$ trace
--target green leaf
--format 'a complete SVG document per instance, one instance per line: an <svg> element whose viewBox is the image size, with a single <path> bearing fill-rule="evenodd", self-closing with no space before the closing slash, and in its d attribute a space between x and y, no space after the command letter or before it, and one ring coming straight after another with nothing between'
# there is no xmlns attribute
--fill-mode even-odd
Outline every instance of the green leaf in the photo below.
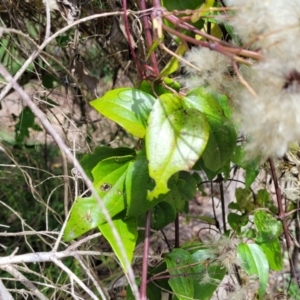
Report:
<svg viewBox="0 0 300 300"><path fill-rule="evenodd" d="M259 293L259 299L261 299L265 293L268 281L269 270L269 266L268 261L263 251L259 245L253 244L246 244L242 243L238 245L237 250L238 256L242 263L242 266L248 275L258 275L259 280L260 284Z"/></svg>
<svg viewBox="0 0 300 300"><path fill-rule="evenodd" d="M29 137L29 128L39 131L41 130L39 126L35 124L35 116L28 106L26 106L22 111L19 116L19 121L15 126L15 134L16 132L15 138L17 143L19 144L23 142L26 137Z"/></svg>
<svg viewBox="0 0 300 300"><path fill-rule="evenodd" d="M234 213L229 213L227 219L230 226L233 230L238 232L239 233L241 232L241 228L246 225L248 221L247 214L241 215Z"/></svg>
<svg viewBox="0 0 300 300"><path fill-rule="evenodd" d="M160 230L175 220L177 212L176 211L174 207L174 206L167 202L161 202L153 208L152 214L151 217L151 228L155 230Z"/></svg>
<svg viewBox="0 0 300 300"><path fill-rule="evenodd" d="M150 112L155 101L155 98L148 94L136 89L126 88L119 88L108 92L102 97L90 102L91 106L92 106L99 112L108 118L116 122L131 134L140 138L143 138L146 132L147 120Z"/></svg>
<svg viewBox="0 0 300 300"><path fill-rule="evenodd" d="M254 217L254 221L257 231L257 236L255 240L256 242L261 248L264 252L268 260L270 267L274 270L282 270L283 266L283 258L279 241L279 237L282 232L282 222L278 221L268 213L260 210L255 212Z"/></svg>
<svg viewBox="0 0 300 300"><path fill-rule="evenodd" d="M246 188L249 188L252 183L253 183L259 172L260 159L258 158L250 161L246 159L246 152L245 152L243 147L239 146L236 146L233 152L233 154L231 158L232 162L233 162L244 169L245 169L246 173L245 180L245 184Z"/></svg>
<svg viewBox="0 0 300 300"><path fill-rule="evenodd" d="M98 163L107 158L112 157L131 155L135 155L135 151L133 149L122 147L118 148L114 148L103 146L101 147L97 147L94 151L93 153L85 155L80 162L80 163L87 175L91 180L93 179L92 172L92 170Z"/></svg>
<svg viewBox="0 0 300 300"><path fill-rule="evenodd" d="M171 190L166 196L164 199L164 201L171 203L175 208L177 212L182 212L185 207L185 203L192 199L195 195L197 186L194 177L188 172L183 171L179 172L178 180L174 181L173 180L169 186Z"/></svg>
<svg viewBox="0 0 300 300"><path fill-rule="evenodd" d="M230 202L228 206L228 209L235 210L237 210L241 212L241 209L238 203L234 202Z"/></svg>
<svg viewBox="0 0 300 300"><path fill-rule="evenodd" d="M248 188L237 188L235 192L236 199L238 204L240 208L240 211L245 212L250 212L254 210L255 209L255 205L253 203L253 196L252 191Z"/></svg>
<svg viewBox="0 0 300 300"><path fill-rule="evenodd" d="M113 222L119 235L127 257L127 261L131 262L133 257L134 251L136 245L136 241L138 236L137 223L136 219L129 219L125 220L119 219L114 219ZM109 243L119 260L124 271L126 274L127 270L126 265L123 257L121 253L119 245L118 245L112 232L111 226L107 223L99 225L99 229Z"/></svg>
<svg viewBox="0 0 300 300"><path fill-rule="evenodd" d="M188 299L193 298L194 292L193 278L184 274L191 274L191 269L190 265L193 263L191 255L188 251L181 249L173 249L172 252L167 254L164 259L167 265L167 268L171 276L168 282L176 296L177 296L179 300L184 300Z"/></svg>
<svg viewBox="0 0 300 300"><path fill-rule="evenodd" d="M162 3L162 5L170 11L175 10L182 10L191 9L195 9L199 7L203 4L204 0L196 0L198 1L192 0L184 0L186 1L178 0L163 0Z"/></svg>
<svg viewBox="0 0 300 300"><path fill-rule="evenodd" d="M126 188L127 213L126 217L130 218L135 217L136 218L145 213L154 206L158 203L164 199L161 196L154 201L149 201L147 198L147 191L153 184L148 172L148 161L145 152L140 151L133 162L132 160L129 164L125 182Z"/></svg>
<svg viewBox="0 0 300 300"><path fill-rule="evenodd" d="M151 282L148 282L147 285L146 296L147 294L147 300L158 300L162 299L162 295L161 294L162 290L161 289L158 285ZM128 285L126 289L126 300L136 300L136 299L132 292L130 285ZM138 281L137 279L136 281Z"/></svg>
<svg viewBox="0 0 300 300"><path fill-rule="evenodd" d="M155 189L148 193L148 199L152 200L162 194L166 194L169 190L167 184L169 178L175 173L181 170L190 170L193 166L205 149L208 140L209 132L209 126L203 114L197 110L192 108L184 109L183 102L180 97L172 94L163 94L156 102L149 117L146 139L146 145L147 155L149 162L149 173L156 183Z"/></svg>
<svg viewBox="0 0 300 300"><path fill-rule="evenodd" d="M228 99L226 95L214 94L214 97L218 104L221 106L225 117L230 118L231 118L232 113L231 112L231 107L230 107Z"/></svg>
<svg viewBox="0 0 300 300"><path fill-rule="evenodd" d="M179 69L180 66L178 58L174 56L171 57L171 58L160 73L158 77L159 78L161 78L169 75L175 72ZM182 56L184 56L183 55L187 49L187 48L186 44L182 43L180 43L176 51L176 54Z"/></svg>
<svg viewBox="0 0 300 300"><path fill-rule="evenodd" d="M260 205L262 207L266 206L270 200L270 196L269 192L265 189L260 189L257 193L257 201L258 205Z"/></svg>
<svg viewBox="0 0 300 300"><path fill-rule="evenodd" d="M126 156L122 157L114 157L103 160L92 170L94 180L93 184L98 192L103 203L110 214L111 217L113 217L125 209L124 185L128 164L134 158L131 156ZM86 198L77 198L75 203L72 208L71 214L64 233L64 239L67 241L73 240L88 231L106 222L105 217L98 204L98 203L94 197L88 197Z"/></svg>
<svg viewBox="0 0 300 300"><path fill-rule="evenodd" d="M58 82L57 81L56 77L51 74L46 74L42 76L42 84L45 88L50 89L54 88L54 82Z"/></svg>
<svg viewBox="0 0 300 300"><path fill-rule="evenodd" d="M214 259L211 256L211 251L208 249L201 249L192 253L192 259L194 263L192 268L196 276L194 278L194 299L209 300L212 296L214 292L218 287L220 283L224 277L226 273L226 268L222 267L223 266L217 265L209 264L210 259Z"/></svg>
<svg viewBox="0 0 300 300"><path fill-rule="evenodd" d="M210 125L210 134L207 146L202 156L203 161L205 166L212 171L217 171L227 163L231 156L236 145L237 135L235 128L230 120L225 115L222 106L220 106L216 99L220 99L221 96L217 97L216 95L208 93L205 88L196 88L189 92L184 99L187 107L192 107L204 113Z"/></svg>
<svg viewBox="0 0 300 300"><path fill-rule="evenodd" d="M151 95L155 97L159 96L165 93L169 93L171 91L166 87L168 87L178 92L179 92L180 88L180 84L176 81L173 79L166 77L158 81L150 82L143 80L139 86L139 90L140 90Z"/></svg>
<svg viewBox="0 0 300 300"><path fill-rule="evenodd" d="M148 282L150 283L147 283L147 299L152 300L157 300L161 299L162 295L161 296L161 291L160 287L159 287L153 283L152 282Z"/></svg>

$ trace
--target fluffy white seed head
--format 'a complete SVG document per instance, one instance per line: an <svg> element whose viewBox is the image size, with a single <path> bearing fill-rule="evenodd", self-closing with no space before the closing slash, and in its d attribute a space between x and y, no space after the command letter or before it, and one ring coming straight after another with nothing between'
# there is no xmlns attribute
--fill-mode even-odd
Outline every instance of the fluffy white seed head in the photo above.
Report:
<svg viewBox="0 0 300 300"><path fill-rule="evenodd" d="M266 49L275 45L282 44L286 44L286 42L290 42L290 31L293 30L299 34L300 30L300 0L296 0L288 3L282 0L250 0L246 1L238 0L225 0L225 3L229 6L233 6L235 10L228 18L229 22L233 27L236 33L242 40L244 44L258 48L262 48Z"/></svg>
<svg viewBox="0 0 300 300"><path fill-rule="evenodd" d="M228 67L230 64L230 59L227 57L215 51L212 51L206 48L202 47L195 47L188 51L184 58L191 64L183 64L184 69L187 75L187 76L181 79L181 83L187 87L190 88L206 86L215 91L221 89L224 79L224 75L228 74ZM190 66L193 65L194 67Z"/></svg>
<svg viewBox="0 0 300 300"><path fill-rule="evenodd" d="M246 80L256 93L257 97L253 96L246 88L241 88L235 98L238 113L237 117L240 122L242 131L246 134L248 141L246 148L250 158L257 155L267 158L271 156L277 156L281 157L288 150L289 144L300 139L300 62L288 62L284 64L280 59L270 57L263 61L256 64L252 69L248 69L243 75Z"/></svg>

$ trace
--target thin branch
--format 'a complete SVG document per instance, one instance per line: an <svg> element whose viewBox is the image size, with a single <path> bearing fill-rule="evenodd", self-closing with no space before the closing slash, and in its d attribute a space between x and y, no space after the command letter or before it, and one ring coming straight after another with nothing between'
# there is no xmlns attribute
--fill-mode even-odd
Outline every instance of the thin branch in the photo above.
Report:
<svg viewBox="0 0 300 300"><path fill-rule="evenodd" d="M52 261L60 268L64 271L66 272L72 282L73 279L86 293L88 293L91 298L91 299L98 300L99 300L98 298L76 275L68 268L59 260L58 259L53 257L51 260Z"/></svg>
<svg viewBox="0 0 300 300"><path fill-rule="evenodd" d="M148 48L148 51L152 46L153 45L152 32L149 23L149 21L146 14L143 14L141 17L143 22L145 37ZM152 52L150 56L151 61L155 76L158 76L159 72L159 69L157 60L156 56L154 52ZM160 13L155 10L154 11L152 16L151 14L152 19L160 19L161 21ZM146 5L145 0L141 0L140 3L140 8L141 10L145 10L146 9ZM159 0L155 0L154 2L153 0L153 6L156 7L157 5L157 3L155 3Z"/></svg>
<svg viewBox="0 0 300 300"><path fill-rule="evenodd" d="M0 282L0 299L13 300L13 297L12 296L8 291L4 285L1 279Z"/></svg>
<svg viewBox="0 0 300 300"><path fill-rule="evenodd" d="M48 298L43 295L34 284L15 268L13 267L15 266L8 265L4 265L0 267L2 268L1 269L12 275L14 278L20 282L25 286L39 299L44 300L48 300Z"/></svg>
<svg viewBox="0 0 300 300"><path fill-rule="evenodd" d="M142 270L142 274L140 290L140 296L141 300L146 300L147 298L147 293L146 295L147 287L147 283L148 263L149 250L150 238L150 232L151 218L152 212L150 209L146 214L146 218L145 235L144 246L143 257Z"/></svg>
<svg viewBox="0 0 300 300"><path fill-rule="evenodd" d="M5 68L1 63L0 65L0 73L6 80L16 91L27 104L28 106L39 120L44 127L47 132L51 135L59 147L61 149L65 152L68 159L73 162L74 166L78 171L87 185L87 188L91 190L92 194L95 198L105 217L107 221L111 228L112 233L119 248L123 259L125 263L125 267L128 272L126 275L133 292L133 295L139 300L139 294L137 286L135 282L135 276L132 268L127 256L119 234L114 225L109 213L100 198L91 181L88 177L78 161L72 154L70 150L56 131L47 119L42 112L31 99L28 95L20 86Z"/></svg>
<svg viewBox="0 0 300 300"><path fill-rule="evenodd" d="M105 300L110 299L110 298L105 288L100 282L96 280L97 276L96 274L92 274L92 271L90 267L86 266L86 265L83 261L82 257L76 256L76 260L78 261L82 268L86 273L89 279L92 281L98 292L101 297L102 300Z"/></svg>
<svg viewBox="0 0 300 300"><path fill-rule="evenodd" d="M44 38L45 42L49 37L51 32L50 33L51 27L51 23L50 6L50 0L45 0L47 1L42 1L45 3L46 9L46 26L45 39Z"/></svg>
<svg viewBox="0 0 300 300"><path fill-rule="evenodd" d="M130 52L134 61L136 67L139 73L140 77L140 79L144 79L145 75L140 63L135 52L135 49L133 48L132 39L131 32L130 34L129 24L127 10L127 0L123 0L123 10L124 16L123 14L125 30L127 37L128 44L129 46Z"/></svg>
<svg viewBox="0 0 300 300"><path fill-rule="evenodd" d="M0 257L0 266L5 265L13 264L28 263L48 262L54 259L60 259L68 257L83 256L100 256L115 257L115 254L113 253L97 251L82 251L80 250L76 251L72 251L64 250L66 251L54 252L40 252L30 253L19 255L12 255L5 257Z"/></svg>
<svg viewBox="0 0 300 300"><path fill-rule="evenodd" d="M55 39L61 34L78 24L86 22L94 19L107 17L110 16L122 15L125 13L121 12L111 12L109 13L97 14L80 19L76 21L72 24L70 24L62 28L56 32L52 35L39 46L38 49L33 52L28 59L24 62L22 66L15 75L12 80L8 81L7 85L5 87L0 94L0 103L17 81L23 74L29 66L38 56L42 51L51 41ZM147 12L152 11L152 9L147 9L149 10L136 12L129 10L128 9L126 13L138 14L137 15ZM11 30L1 27L0 28L2 33L4 32L8 32Z"/></svg>

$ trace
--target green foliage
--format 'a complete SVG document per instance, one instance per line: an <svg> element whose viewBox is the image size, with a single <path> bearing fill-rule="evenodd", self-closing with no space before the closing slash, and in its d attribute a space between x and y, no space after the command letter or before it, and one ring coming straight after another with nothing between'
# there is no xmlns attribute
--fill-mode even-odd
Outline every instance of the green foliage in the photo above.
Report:
<svg viewBox="0 0 300 300"><path fill-rule="evenodd" d="M41 129L35 122L35 116L29 108L30 107L25 107L20 114L18 118L19 120L17 124L15 126L15 131L16 135L15 136L15 140L17 144L22 144L25 138L29 138L29 129L32 129L36 131L40 131Z"/></svg>
<svg viewBox="0 0 300 300"><path fill-rule="evenodd" d="M112 90L105 94L102 98L95 100L90 103L95 109L108 118L109 118L119 124L123 127L130 133L140 138L144 138L146 131L146 123L150 112L155 101L155 100L152 96L141 91L136 89L124 88L119 88L121 89Z"/></svg>
<svg viewBox="0 0 300 300"><path fill-rule="evenodd" d="M137 226L137 222L135 218L125 220L118 218L112 221L116 229L120 236L122 245L124 245L124 247L128 262L131 261L133 257L134 251L136 245L136 241L138 236ZM118 258L125 272L127 272L126 264L121 252L120 246L116 241L112 232L111 227L108 223L104 223L99 225L99 229L103 235L107 240L111 246L114 252Z"/></svg>
<svg viewBox="0 0 300 300"><path fill-rule="evenodd" d="M157 100L149 117L146 139L146 146L147 156L149 160L149 173L156 183L155 189L148 193L148 198L152 200L160 195L168 192L167 181L173 174L181 170L190 170L202 153L207 143L209 132L209 127L207 121L201 112L193 108L186 108L182 98L172 94L165 94L160 96Z"/></svg>
<svg viewBox="0 0 300 300"><path fill-rule="evenodd" d="M279 271L284 268L283 251L280 240L283 230L284 216L279 221L275 216L278 211L267 188L252 189L260 169L261 161L259 157L250 160L244 149L237 126L233 121L231 100L220 92L229 89L226 84L213 91L211 86L202 85L191 90L181 89L180 59L193 43L228 56L238 65L249 60L244 48L239 49L242 54L232 45L228 48L226 37L231 37L237 45L242 42L229 24L218 25L220 19L213 17L222 13L220 1L210 0L162 0L162 6L169 12L153 20L153 42L151 48L142 50L148 42L143 40L143 32L139 33L143 45L138 45L134 54L148 58L137 67L140 77L131 88L127 87L112 89L104 93L104 89L89 91L102 96L92 101L85 99L85 91L75 89L74 100L85 120L87 113L86 102L104 117L118 124L118 132L111 139L116 139L119 132L130 136L130 147L118 146L110 141L100 146L99 138L94 138L87 130L86 141L91 152L82 157L81 164L110 216L125 251L125 258L120 244L116 242L112 229L99 205L98 201L86 191L75 199L64 232L64 242L70 242L93 230L99 230L113 251L124 273L128 272L126 261L132 262L137 245L145 239L146 212L150 212L150 234L162 230L177 218L180 213L189 213L189 201L199 192L205 197L206 183L219 187L239 169L245 173L243 187L235 188L235 198L228 206L228 215L223 214L221 223L215 211L210 215L199 215L195 219L215 228L220 238L208 238L209 244L201 241L207 238L198 233L199 240L189 242L179 247L176 235L176 247L158 257L159 263L148 269L147 298L151 300L162 299L162 291L169 292L173 299L211 299L227 274L238 278L237 273L246 272L250 280L259 280L259 291L250 291L262 300L265 294L270 270ZM60 65L44 48L39 57L25 70L30 74L35 71L44 90L55 90L63 81L66 90L75 87L84 76L97 80L100 78L89 76L87 66L96 64L90 73L96 76L112 77L113 65L98 63L100 56L112 57L110 47L119 54L126 51L117 42L109 45L88 44L89 61L80 53L86 40L90 37L89 26L82 24L78 27L78 53L68 53L67 46L76 40L72 28L52 40L54 51L64 63ZM28 40L13 47L11 36L4 34L0 44L0 60L13 76L25 61L24 54L35 45L27 49ZM41 131L29 107L25 107L18 116L14 115L15 140L9 137L16 150L29 147L27 141L31 131ZM16 211L21 211L20 206L30 206L30 196L43 203L43 198L39 196L45 190L37 191L40 183L32 182L25 171L23 175L31 193L17 190L12 195L4 185L2 194ZM78 62L77 54L86 64L81 77L75 74L62 75L64 67ZM211 68L205 71L206 61L200 69L194 61L197 71L186 71L197 76L209 77L215 71ZM47 230L61 227L62 219L59 213L47 220ZM58 278L57 283L64 285L67 276L62 276L55 268L48 271L49 278ZM42 112L59 105L47 96L40 97L46 105ZM226 75L232 79L244 68L227 66ZM42 35L31 24L27 31L36 42ZM168 55L159 57L160 45L170 41ZM109 3L93 0L88 4L106 10ZM67 265L76 273L80 271L77 263L72 260L67 260ZM70 207L62 207L62 195L55 198L58 212ZM105 36L107 43L112 31L103 33L95 32L95 36ZM152 55L159 59L159 66L151 65ZM20 174L13 173L15 186L20 182ZM131 289L127 287L127 299L135 299ZM89 14L83 3L81 8L82 16ZM259 59L257 53L252 53L251 60ZM211 38L202 37L200 33L211 34ZM91 23L97 28L101 26L95 20ZM237 240L225 246L221 244L227 241ZM219 36L224 34L224 40L217 42ZM240 281L240 289L245 288L246 284ZM84 123L75 118L78 127ZM28 212L26 219L35 218ZM54 188L49 184L52 190L60 187L58 182ZM30 244L36 246L36 240L30 240ZM297 210L294 202L289 208ZM46 214L50 206L47 199ZM4 219L9 220L9 215L5 213ZM191 31L186 22L193 26ZM50 173L54 180L57 175ZM226 10L229 17L233 13ZM80 179L73 175L74 181ZM224 201L221 191L220 200ZM137 285L143 284L137 279ZM51 110L56 120L60 121ZM124 61L124 57L117 58ZM189 221L190 215L185 217Z"/></svg>
<svg viewBox="0 0 300 300"><path fill-rule="evenodd" d="M105 159L98 163L96 167L92 171L94 179L94 185L98 192L105 206L112 217L113 217L125 209L125 199L124 186L127 170L129 163L133 158L133 156L123 156L121 157L112 157ZM92 196L87 198L78 198L72 209L72 212L65 230L64 237L66 241L71 240L96 227L106 222L105 217L98 204L96 199Z"/></svg>
<svg viewBox="0 0 300 300"><path fill-rule="evenodd" d="M260 211L255 212L254 217L254 221L257 231L257 236L255 240L258 245L260 246L267 258L271 269L279 271L283 268L283 258L281 253L281 249L278 237L282 234L282 224L269 214L265 211L260 210Z"/></svg>
<svg viewBox="0 0 300 300"><path fill-rule="evenodd" d="M248 244L240 243L237 248L239 257L241 259L243 267L248 274L249 275L257 275L259 280L260 285L259 292L259 299L263 299L262 298L266 290L268 280L269 272L269 266L268 261L263 251L258 244Z"/></svg>
<svg viewBox="0 0 300 300"><path fill-rule="evenodd" d="M169 285L170 285L177 298L181 300L189 297L194 294L194 289L193 280L190 276L190 266L193 262L190 253L183 249L174 249L171 253L167 254L164 260L167 265L167 269L169 270L171 277L169 281ZM187 274L187 276L177 276L182 274Z"/></svg>
<svg viewBox="0 0 300 300"><path fill-rule="evenodd" d="M220 96L209 94L203 87L198 89L195 89L189 92L185 98L188 107L196 108L204 114L210 126L210 133L208 143L202 156L205 167L212 171L217 171L221 169L230 158L232 154L236 144L237 135L234 126L226 116L225 113L229 115L229 109L226 97L224 95ZM222 103L222 106L218 103Z"/></svg>

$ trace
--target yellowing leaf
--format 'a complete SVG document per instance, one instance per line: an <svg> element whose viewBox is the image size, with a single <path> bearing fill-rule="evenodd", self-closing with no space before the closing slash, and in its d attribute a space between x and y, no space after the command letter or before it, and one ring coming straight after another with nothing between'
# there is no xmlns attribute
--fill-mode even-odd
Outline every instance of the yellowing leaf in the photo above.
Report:
<svg viewBox="0 0 300 300"><path fill-rule="evenodd" d="M169 178L175 173L181 170L189 170L194 165L205 149L209 135L209 125L204 115L196 109L192 108L184 108L182 98L173 94L164 94L157 100L149 117L146 138L146 145L147 157L149 161L149 173L156 183L154 190L148 192L148 199L152 200L160 195L168 192L169 190L167 183Z"/></svg>

